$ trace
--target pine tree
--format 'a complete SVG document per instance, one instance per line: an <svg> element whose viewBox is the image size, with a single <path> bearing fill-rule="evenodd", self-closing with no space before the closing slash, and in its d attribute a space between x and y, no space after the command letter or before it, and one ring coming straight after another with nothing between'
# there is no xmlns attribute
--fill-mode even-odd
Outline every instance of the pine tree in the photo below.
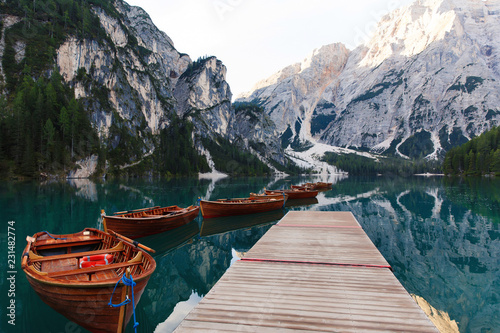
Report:
<svg viewBox="0 0 500 333"><path fill-rule="evenodd" d="M69 113L67 109L63 106L61 109L59 116L59 123L62 130L63 137L63 141L70 132L71 128L71 122Z"/></svg>
<svg viewBox="0 0 500 333"><path fill-rule="evenodd" d="M500 148L494 152L492 160L491 171L497 174L497 175L500 174Z"/></svg>
<svg viewBox="0 0 500 333"><path fill-rule="evenodd" d="M50 118L48 118L43 128L43 138L45 139L45 143L47 148L46 150L46 154L47 160L50 160L51 156L52 155L54 151L55 139L55 128Z"/></svg>
<svg viewBox="0 0 500 333"><path fill-rule="evenodd" d="M476 167L477 163L476 158L477 160L476 153L475 155L474 151L470 151L469 154L466 155L466 158L464 164L467 165L467 172L473 174L477 172Z"/></svg>

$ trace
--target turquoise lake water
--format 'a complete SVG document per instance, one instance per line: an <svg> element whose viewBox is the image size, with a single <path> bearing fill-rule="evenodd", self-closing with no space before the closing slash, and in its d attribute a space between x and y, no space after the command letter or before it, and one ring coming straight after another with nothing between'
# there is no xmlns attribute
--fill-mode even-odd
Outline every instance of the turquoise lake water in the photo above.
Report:
<svg viewBox="0 0 500 333"><path fill-rule="evenodd" d="M335 179L332 190L320 193L316 200L297 202L281 210L263 214L204 220L200 217L183 227L138 240L156 250L157 269L151 278L137 308L138 332L171 332L188 312L199 302L230 266L255 244L270 227L291 210L351 211L376 246L393 268L395 276L443 332L500 332L500 180L487 178L454 180L440 177L386 178L350 178ZM264 189L282 188L308 181L321 180L310 177L297 177L276 180L265 178L227 178L216 181L191 179L165 181L153 180L105 181L74 180L66 182L8 182L0 185L1 233L3 259L0 265L2 295L0 332L56 332L73 333L86 331L45 305L30 287L20 267L20 260L26 237L44 229L54 234L77 232L86 227L100 227L100 210L104 208L107 213L143 207L176 205L187 206L196 203L198 197L209 199L247 196L249 192L260 192ZM8 226L13 226L15 235L16 273L11 274L8 265ZM9 323L9 304L13 298L15 302L15 326ZM16 295L9 295L13 285Z"/></svg>

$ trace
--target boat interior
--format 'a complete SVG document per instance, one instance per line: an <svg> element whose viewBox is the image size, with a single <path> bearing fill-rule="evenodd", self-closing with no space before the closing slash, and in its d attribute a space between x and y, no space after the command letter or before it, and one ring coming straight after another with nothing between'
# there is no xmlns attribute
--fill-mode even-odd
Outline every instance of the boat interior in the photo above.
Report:
<svg viewBox="0 0 500 333"><path fill-rule="evenodd" d="M145 270L142 253L132 246L124 244L124 242L105 234L95 234L90 231L84 231L81 233L75 234L67 238L56 238L46 234L39 235L28 252L28 262L30 267L37 273L53 279L60 279L70 281L104 281L114 279L121 277L125 269L130 267L131 274L135 275L139 274ZM101 255L112 255L112 259L108 262L90 267L81 268L81 261L84 257L88 258Z"/></svg>
<svg viewBox="0 0 500 333"><path fill-rule="evenodd" d="M114 217L118 217L139 218L145 218L153 216L157 216L174 215L182 213L187 211L186 207L185 209L175 206L170 207L158 208L153 208L149 210L145 211L140 211L127 213L123 212L113 213Z"/></svg>

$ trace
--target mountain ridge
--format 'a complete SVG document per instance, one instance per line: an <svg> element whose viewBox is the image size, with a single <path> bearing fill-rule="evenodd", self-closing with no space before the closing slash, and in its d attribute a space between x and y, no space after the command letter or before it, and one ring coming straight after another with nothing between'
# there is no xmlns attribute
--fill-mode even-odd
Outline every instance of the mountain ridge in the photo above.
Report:
<svg viewBox="0 0 500 333"><path fill-rule="evenodd" d="M247 93L240 101L254 101L263 106L269 114L276 111L276 105L287 104L288 112L296 115L297 119L281 121L276 125L284 136L290 128L293 133L287 143L292 144L295 139L315 141L341 147L349 147L376 152L394 153L405 158L442 158L446 150L469 139L498 124L500 112L497 106L500 100L498 68L500 53L500 45L494 40L500 21L500 5L494 1L480 2L468 0L417 0L412 4L393 11L382 18L370 40L349 52L342 71L327 87L296 98L295 87L287 88L289 81L283 80ZM424 141L427 148L414 150L416 143ZM283 90L281 96L269 94L271 87L275 90ZM311 132L305 134L300 131L309 128ZM296 81L300 81L300 73L296 73ZM311 118L300 116L309 113ZM279 114L272 119L280 119ZM316 71L321 72L321 66Z"/></svg>
<svg viewBox="0 0 500 333"><path fill-rule="evenodd" d="M316 49L301 62L287 66L272 76L257 83L252 91L242 96L232 105L232 93L226 78L226 66L215 57L204 57L192 62L189 56L176 50L170 37L155 26L145 11L119 0L109 2L96 0L80 3L70 0L54 0L55 8L42 1L35 7L27 0L1 2L0 77L0 104L2 108L0 152L0 167L8 173L38 174L40 170L65 173L75 177L108 174L152 174L156 170L167 175L223 170L240 172L248 167L265 172L278 172L291 163L331 174L340 171L319 163L320 154L328 151L336 153L370 152L399 156L406 159L441 159L447 150L476 136L500 123L500 44L495 38L500 32L500 3L492 1L452 0L420 0L389 13L381 19L371 39L353 50L340 43L326 45ZM89 117L83 124L86 130L80 135L75 135L76 118ZM178 152L180 168L165 159L173 157L172 152ZM16 128L21 119L26 123L22 129ZM239 160L227 162L228 155Z"/></svg>

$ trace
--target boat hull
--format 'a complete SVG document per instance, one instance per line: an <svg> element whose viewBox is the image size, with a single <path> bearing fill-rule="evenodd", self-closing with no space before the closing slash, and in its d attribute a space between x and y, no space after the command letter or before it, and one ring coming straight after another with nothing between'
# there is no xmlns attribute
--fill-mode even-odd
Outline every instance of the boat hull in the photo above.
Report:
<svg viewBox="0 0 500 333"><path fill-rule="evenodd" d="M283 208L285 202L284 198L278 199L279 198L273 199L251 200L245 200L243 203L231 201L227 202L223 201L200 201L200 206L202 214L204 218L212 218L226 216L241 215L265 212Z"/></svg>
<svg viewBox="0 0 500 333"><path fill-rule="evenodd" d="M56 311L75 323L92 332L117 332L120 309L119 307L111 307L108 305L111 295L113 295L112 304L119 304L121 301L122 289L126 287L121 283L117 287L114 293L113 292L116 282L97 287L90 286L82 287L73 287L60 285L56 285L37 280L31 276L27 275L28 282L41 299L45 303ZM137 283L134 287L134 302L136 306L149 280L150 276L133 281ZM131 304L126 306L125 323L128 323L133 313L133 309Z"/></svg>
<svg viewBox="0 0 500 333"><path fill-rule="evenodd" d="M199 213L199 206L191 206L187 208L186 213L180 213L176 215L152 215L145 217L133 217L111 216L105 216L106 228L114 231L127 237L134 239L151 235L164 232L187 224L196 218ZM179 210L183 210L180 207Z"/></svg>

